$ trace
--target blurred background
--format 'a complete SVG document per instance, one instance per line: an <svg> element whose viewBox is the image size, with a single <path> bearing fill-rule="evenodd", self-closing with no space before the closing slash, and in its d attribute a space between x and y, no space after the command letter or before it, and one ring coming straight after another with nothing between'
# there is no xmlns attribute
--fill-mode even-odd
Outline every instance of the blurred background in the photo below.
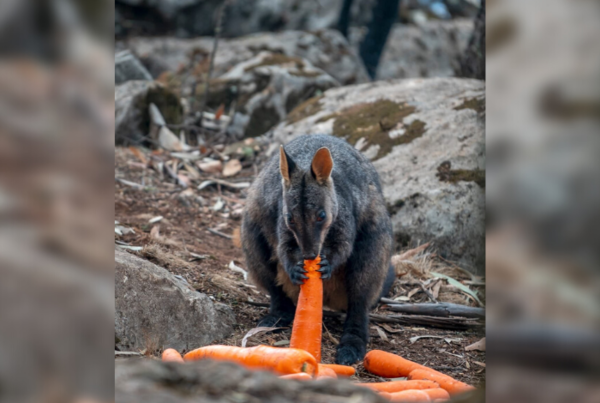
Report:
<svg viewBox="0 0 600 403"><path fill-rule="evenodd" d="M244 91L254 94L260 90L214 84L210 99L202 100L206 77L222 75L238 63L263 51L303 58L332 78L306 84L306 91L296 104L339 84L367 83L373 78L469 77L486 78L486 245L485 262L488 345L487 398L490 402L598 402L600 262L600 143L598 121L600 114L600 3L592 0L487 0L486 11L486 70L479 68L482 55L468 49L479 40L473 34L481 4L476 1L424 1L378 2L374 0L336 1L231 1L220 19L221 1L48 0L42 1L4 0L0 2L0 238L0 402L114 401L114 142L131 146L143 143L138 124L119 131L115 86L136 79L155 81L184 99L165 120L184 125L183 114L197 123L199 110L215 112L224 104L227 116L237 116L222 134L234 139L267 132L285 118L285 114L260 115L259 124L252 123L252 109L233 102ZM375 10L383 10L384 41L379 33L373 46L366 46ZM222 37L214 66L210 66L213 39L216 29ZM184 141L202 143L199 129L185 130ZM240 37L267 32L272 36L241 41Z"/></svg>

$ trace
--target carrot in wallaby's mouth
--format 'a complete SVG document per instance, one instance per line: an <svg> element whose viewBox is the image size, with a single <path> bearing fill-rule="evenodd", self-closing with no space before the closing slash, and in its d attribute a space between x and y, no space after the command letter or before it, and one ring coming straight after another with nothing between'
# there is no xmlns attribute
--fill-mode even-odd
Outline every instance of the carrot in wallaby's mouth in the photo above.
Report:
<svg viewBox="0 0 600 403"><path fill-rule="evenodd" d="M307 278L300 287L300 293L298 299L290 343L290 347L300 349L306 351L315 357L317 362L321 362L321 348L323 305L323 284L319 270L320 256L313 260L304 260L304 266Z"/></svg>

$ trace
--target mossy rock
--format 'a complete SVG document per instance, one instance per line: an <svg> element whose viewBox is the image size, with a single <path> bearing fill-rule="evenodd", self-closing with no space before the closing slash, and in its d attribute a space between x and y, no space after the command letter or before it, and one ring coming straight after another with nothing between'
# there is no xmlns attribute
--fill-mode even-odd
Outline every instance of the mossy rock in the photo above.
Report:
<svg viewBox="0 0 600 403"><path fill-rule="evenodd" d="M485 190L485 171L480 169L475 169L471 170L461 169L452 170L450 161L445 161L440 164L437 169L438 171L436 175L439 179L441 181L452 183L456 183L460 181L475 182L479 186Z"/></svg>
<svg viewBox="0 0 600 403"><path fill-rule="evenodd" d="M322 107L320 102L323 96L318 96L309 99L305 101L293 109L287 116L286 120L289 124L293 124L308 117L316 114L321 111Z"/></svg>
<svg viewBox="0 0 600 403"><path fill-rule="evenodd" d="M149 107L151 103L155 104L168 124L180 124L183 120L183 108L178 96L170 90L161 85L152 85L148 90L145 97L138 98L136 107L141 113L141 118L139 128L141 132L146 134L149 132L150 122Z"/></svg>
<svg viewBox="0 0 600 403"><path fill-rule="evenodd" d="M406 117L415 112L416 108L405 103L398 103L388 100L380 100L375 102L355 105L345 109L335 115L330 115L320 118L327 120L335 116L333 127L333 135L344 138L353 146L363 137L366 141L365 147L372 145L379 145L379 150L373 160L380 159L389 153L394 146L409 143L415 139L422 136L425 130L425 123L419 120L414 120L410 125L406 126L403 134L392 138L389 133Z"/></svg>
<svg viewBox="0 0 600 403"><path fill-rule="evenodd" d="M289 56L282 54L277 53L264 57L262 61L256 64L248 66L243 70L246 72L250 71L262 66L282 65L289 64L294 64L301 71L304 67L304 62L302 58Z"/></svg>
<svg viewBox="0 0 600 403"><path fill-rule="evenodd" d="M470 109L474 110L479 114L485 113L486 104L485 102L485 98L467 98L469 99L464 99L463 103L454 108L454 110L459 110Z"/></svg>

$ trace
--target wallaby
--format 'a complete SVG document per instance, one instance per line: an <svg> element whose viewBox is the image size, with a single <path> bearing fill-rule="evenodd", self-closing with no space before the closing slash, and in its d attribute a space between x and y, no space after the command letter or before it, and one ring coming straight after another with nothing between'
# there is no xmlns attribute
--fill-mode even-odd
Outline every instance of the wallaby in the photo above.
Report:
<svg viewBox="0 0 600 403"><path fill-rule="evenodd" d="M270 313L259 321L259 326L288 326L293 319L300 285L306 276L302 261L321 257L320 270L323 279L324 305L347 313L342 337L337 348L336 362L347 365L363 359L368 339L368 312L389 290L396 276L390 262L393 248L393 238L391 222L384 200L378 174L368 159L342 139L326 135L304 135L281 147L279 155L268 161L249 191L241 229L242 244L248 269L254 282L270 295Z"/></svg>

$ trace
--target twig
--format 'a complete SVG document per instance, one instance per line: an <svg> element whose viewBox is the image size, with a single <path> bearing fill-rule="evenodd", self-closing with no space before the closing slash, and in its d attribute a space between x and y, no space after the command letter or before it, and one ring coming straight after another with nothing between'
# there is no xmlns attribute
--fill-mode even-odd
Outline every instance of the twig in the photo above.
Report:
<svg viewBox="0 0 600 403"><path fill-rule="evenodd" d="M125 185L136 188L137 189L143 189L144 187L143 185L133 182L118 178L116 178L117 181Z"/></svg>
<svg viewBox="0 0 600 403"><path fill-rule="evenodd" d="M444 303L432 304L428 303L422 304L398 304L394 302L388 304L387 309L395 312L399 312L407 314L420 314L432 316L446 317L453 316L460 316L468 318L481 318L485 317L485 309L481 308L462 305L449 303Z"/></svg>
<svg viewBox="0 0 600 403"><path fill-rule="evenodd" d="M208 231L213 234L216 235L217 235L230 240L232 239L232 236L230 235L225 234L217 230L216 230L209 228L208 227Z"/></svg>
<svg viewBox="0 0 600 403"><path fill-rule="evenodd" d="M210 85L210 81L214 68L215 58L222 29L223 20L224 12L230 0L224 0L224 1L220 9L215 27L215 35L213 44L213 48L211 52L209 68L207 75L205 86L204 97L203 97L200 109L200 116L197 125L202 127L202 122L205 109L209 93Z"/></svg>
<svg viewBox="0 0 600 403"><path fill-rule="evenodd" d="M427 290L423 284L419 282L419 285L423 291L429 298L429 299L435 303L439 303L438 302L434 296Z"/></svg>

